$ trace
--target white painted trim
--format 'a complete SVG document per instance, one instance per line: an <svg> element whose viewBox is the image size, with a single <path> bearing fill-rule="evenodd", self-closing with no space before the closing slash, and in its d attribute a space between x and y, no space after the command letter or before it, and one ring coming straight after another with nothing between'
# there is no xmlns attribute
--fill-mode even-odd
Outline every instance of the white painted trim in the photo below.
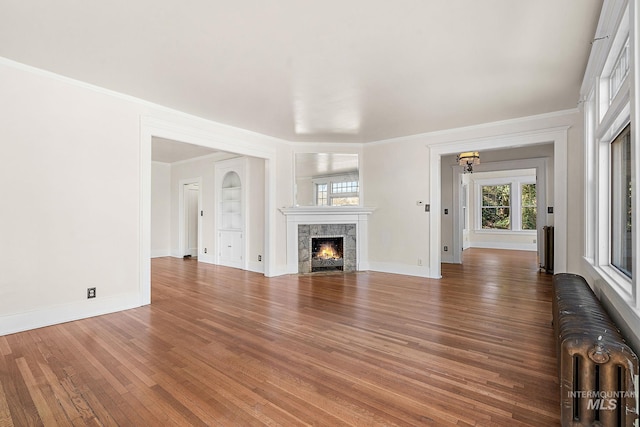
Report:
<svg viewBox="0 0 640 427"><path fill-rule="evenodd" d="M268 277L275 275L276 269L275 260L276 244L275 240L276 224L273 210L276 205L276 172L275 168L277 151L272 142L284 143L283 141L234 128L219 125L219 124L191 116L179 115L176 120L187 117L185 124L143 115L140 120L140 243L139 254L140 276L140 305L151 304L151 249L150 245L151 215L151 144L154 136L207 147L241 155L258 157L265 160L265 235L264 274Z"/></svg>
<svg viewBox="0 0 640 427"><path fill-rule="evenodd" d="M264 273L264 266L263 262L253 261L251 261L247 263L247 270L252 272L259 273Z"/></svg>
<svg viewBox="0 0 640 427"><path fill-rule="evenodd" d="M375 145L399 143L406 143L412 141L421 141L438 138L457 139L456 137L463 134L473 132L480 132L486 130L491 130L497 127L505 127L511 125L521 125L561 117L573 115L580 112L578 108L563 110L535 115L499 121L483 123L476 125L455 128L398 137L364 143L366 146ZM467 139L463 138L460 141Z"/></svg>
<svg viewBox="0 0 640 427"><path fill-rule="evenodd" d="M405 264L389 262L371 262L369 270L378 272L395 274L428 278L432 277L428 266L414 266Z"/></svg>
<svg viewBox="0 0 640 427"><path fill-rule="evenodd" d="M172 256L171 252L166 250L155 250L151 252L151 258L155 258L168 257Z"/></svg>
<svg viewBox="0 0 640 427"><path fill-rule="evenodd" d="M493 232L514 235L530 234L536 235L537 245L536 251L542 256L543 250L543 227L547 225L553 225L553 219L546 213L547 203L547 178L548 158L530 158L515 160L484 163L474 166L474 171L479 172L532 169L536 170L534 179L528 176L519 176L511 178L498 178L486 180L474 180L474 185L483 184L500 183L505 182L536 183L537 191L537 231L518 230L500 231L478 229L480 211L468 212L469 217L474 219L468 231L475 233L489 233ZM460 253L463 245L462 234L458 232L457 239L453 240L452 248L455 260L455 253ZM454 216L454 237L456 228L461 229L462 224L456 223L456 219L460 221L459 216ZM454 174L462 175L462 168L454 166ZM453 206L454 213L460 211L461 207ZM480 197L479 191L475 188L476 197ZM473 242L469 242L469 247L475 247ZM504 249L508 249L509 244L505 244ZM477 199L474 205L478 206Z"/></svg>
<svg viewBox="0 0 640 427"><path fill-rule="evenodd" d="M140 303L139 293L135 292L109 297L101 297L99 293L95 299L75 301L70 303L48 307L34 311L30 311L7 315L0 317L0 336L77 320L121 311L139 307Z"/></svg>
<svg viewBox="0 0 640 427"><path fill-rule="evenodd" d="M356 271L370 270L370 264L368 254L368 217L376 208L351 206L335 207L320 207L311 206L307 207L301 207L281 208L280 211L286 216L287 226L287 261L286 274L298 274L298 225L315 224L356 224L356 254L357 260Z"/></svg>
<svg viewBox="0 0 640 427"><path fill-rule="evenodd" d="M615 0L605 0L602 7L597 28L594 36L594 40L591 46L591 51L585 71L580 93L584 99L590 93L591 89L600 75L607 61L611 47L614 41L618 27L624 15L628 2Z"/></svg>
<svg viewBox="0 0 640 427"><path fill-rule="evenodd" d="M497 241L491 242L485 241L480 242L471 242L469 247L474 248L496 249L511 250L517 250L530 251L537 252L537 244L535 243L528 244L516 243L512 243Z"/></svg>
<svg viewBox="0 0 640 427"><path fill-rule="evenodd" d="M441 254L440 250L441 238L441 217L439 213L441 209L441 157L465 151L480 151L494 149L501 149L548 143L554 143L554 196L555 250L554 265L556 273L566 271L567 257L567 163L567 141L568 126L564 126L525 132L488 137L476 138L427 145L430 153L430 194L431 212L429 226L431 238L429 244L430 251L429 262L432 278L441 278Z"/></svg>
<svg viewBox="0 0 640 427"><path fill-rule="evenodd" d="M195 255L191 253L191 248L185 248L186 243L185 229L185 209L184 186L191 184L198 184L198 219L197 230L198 242L202 242L202 228L203 230L202 221L202 217L199 215L202 208L202 177L195 177L197 178L185 179L180 180L178 186L178 221L177 225L178 233L178 253L182 256L186 255L188 251L193 256L198 256L199 254Z"/></svg>

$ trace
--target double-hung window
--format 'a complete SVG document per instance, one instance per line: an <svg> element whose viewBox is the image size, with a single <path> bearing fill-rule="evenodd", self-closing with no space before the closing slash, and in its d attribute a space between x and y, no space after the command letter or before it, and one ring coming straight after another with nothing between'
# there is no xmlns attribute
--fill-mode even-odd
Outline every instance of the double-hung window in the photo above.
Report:
<svg viewBox="0 0 640 427"><path fill-rule="evenodd" d="M359 205L359 181L352 177L335 176L331 177L318 178L314 179L316 196L316 205L321 206L355 206Z"/></svg>
<svg viewBox="0 0 640 427"><path fill-rule="evenodd" d="M631 157L631 149L630 126L628 126L611 142L611 158L610 162L611 184L611 264L628 277L632 277L632 263L633 259L632 240L632 212L631 208L632 196L631 170L632 166Z"/></svg>
<svg viewBox="0 0 640 427"><path fill-rule="evenodd" d="M521 204L521 226L522 230L537 230L537 203L536 184L533 183L520 184Z"/></svg>
<svg viewBox="0 0 640 427"><path fill-rule="evenodd" d="M510 214L511 210L511 184L503 184L501 185L483 185L481 192L482 197L481 214L481 229L507 230L511 229L511 218Z"/></svg>
<svg viewBox="0 0 640 427"><path fill-rule="evenodd" d="M534 232L537 228L537 202L536 179L533 175L523 174L529 170L517 170L512 177L475 179L475 190L477 194L476 205L476 230L503 232L507 231L518 232Z"/></svg>

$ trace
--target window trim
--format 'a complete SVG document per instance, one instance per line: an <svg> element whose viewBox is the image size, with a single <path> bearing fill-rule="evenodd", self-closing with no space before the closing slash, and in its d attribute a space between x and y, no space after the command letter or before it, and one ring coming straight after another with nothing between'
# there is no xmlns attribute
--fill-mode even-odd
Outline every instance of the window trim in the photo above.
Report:
<svg viewBox="0 0 640 427"><path fill-rule="evenodd" d="M505 182L507 183L493 184L479 184L479 201L478 205L479 211L479 221L477 225L480 230L503 231L513 231L513 211L512 204L513 186L511 182ZM486 209L499 209L501 208L505 208L509 210L509 228L485 228L483 222L483 214ZM497 187L500 186L509 186L509 205L502 205L488 206L484 205L484 187Z"/></svg>
<svg viewBox="0 0 640 427"><path fill-rule="evenodd" d="M475 200L475 205L473 215L475 222L472 226L472 230L477 233L522 234L527 234L536 235L538 231L538 217L537 220L536 229L530 230L523 230L521 223L522 206L521 205L521 184L536 184L536 202L538 199L538 188L536 177L531 175L518 176L503 178L494 178L474 180ZM510 207L511 229L488 229L482 228L482 186L504 185L508 183L511 187L510 198ZM518 200L517 207L514 205L514 200ZM514 192L514 187L517 188Z"/></svg>
<svg viewBox="0 0 640 427"><path fill-rule="evenodd" d="M640 121L638 110L632 111L631 105L640 94L631 91L640 79L637 63L638 59L634 47L638 42L638 22L635 17L638 11L632 11L630 1L611 2L603 11L599 25L605 25L601 31L614 35L613 39L590 57L581 91L584 100L585 170L586 191L584 207L586 211L584 261L600 277L595 279L602 291L619 297L640 317L640 284L635 273L635 278L630 278L612 265L612 214L611 210L612 188L611 142L631 123L632 179L634 183L640 170L636 131ZM615 95L611 96L611 77L629 39L629 71L621 81ZM636 260L640 241L637 231L638 219L636 208L640 191L635 185L632 195L632 212L633 232L632 236L633 272L640 266ZM615 17L608 21L602 21L606 8L608 17Z"/></svg>
<svg viewBox="0 0 640 427"><path fill-rule="evenodd" d="M619 165L612 163L615 161L614 156L614 144L620 140L621 138L628 139L628 142L631 146L631 127L630 124L623 128L619 134L613 139L609 145L610 151L609 166L608 170L610 178L609 186L610 196L609 214L610 218L609 224L610 226L609 235L610 245L610 254L609 263L612 267L625 276L633 280L633 266L631 266L631 270L628 275L620 265L615 265L614 254L614 239L616 236L614 232L616 228L616 223L619 219L614 214L614 210L616 207L614 204L616 182L616 176L614 176L614 170L616 170ZM622 199L627 200L626 196L622 195ZM632 236L633 232L633 222L632 224ZM634 254L632 245L632 255ZM621 238L625 239L626 235Z"/></svg>

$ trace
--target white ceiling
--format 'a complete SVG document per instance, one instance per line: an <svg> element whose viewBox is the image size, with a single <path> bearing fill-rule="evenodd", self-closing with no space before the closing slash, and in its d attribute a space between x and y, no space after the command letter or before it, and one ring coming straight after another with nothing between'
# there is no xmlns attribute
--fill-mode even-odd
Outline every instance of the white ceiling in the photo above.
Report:
<svg viewBox="0 0 640 427"><path fill-rule="evenodd" d="M162 138L154 137L152 139L152 160L154 161L166 163L173 163L204 156L218 152L215 150L202 146L178 142Z"/></svg>
<svg viewBox="0 0 640 427"><path fill-rule="evenodd" d="M3 0L0 4L0 56L226 124L293 141L365 142L574 108L603 0L304 0L120 0L98 1L74 0Z"/></svg>

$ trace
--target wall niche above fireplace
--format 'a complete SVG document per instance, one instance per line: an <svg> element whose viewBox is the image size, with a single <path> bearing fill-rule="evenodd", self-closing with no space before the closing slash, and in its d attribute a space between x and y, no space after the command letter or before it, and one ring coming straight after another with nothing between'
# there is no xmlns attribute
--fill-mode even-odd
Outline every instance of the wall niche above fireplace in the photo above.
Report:
<svg viewBox="0 0 640 427"><path fill-rule="evenodd" d="M340 271L349 272L356 271L357 262L356 245L356 224L300 224L298 228L298 273L308 273L326 271Z"/></svg>

